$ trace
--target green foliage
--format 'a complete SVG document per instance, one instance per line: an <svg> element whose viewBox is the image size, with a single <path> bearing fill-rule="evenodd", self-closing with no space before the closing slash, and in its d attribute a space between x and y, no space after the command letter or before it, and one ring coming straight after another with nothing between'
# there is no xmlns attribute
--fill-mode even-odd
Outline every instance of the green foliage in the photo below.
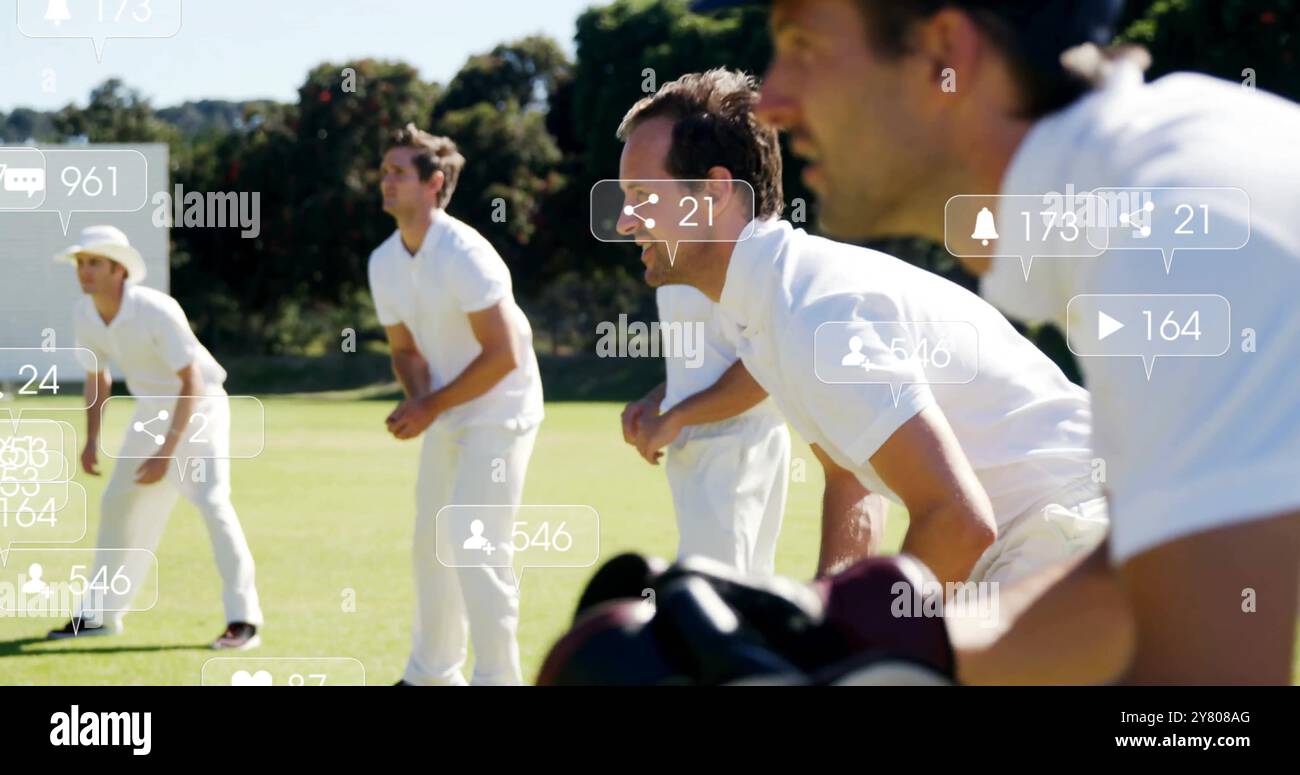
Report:
<svg viewBox="0 0 1300 775"><path fill-rule="evenodd" d="M1247 77L1247 70L1255 72L1255 87L1294 99L1300 99L1300 2L1293 0L1158 0L1150 3L1145 15L1128 26L1121 39L1144 46L1152 53L1153 63L1150 75L1154 77L1176 71L1198 71L1240 82Z"/></svg>
<svg viewBox="0 0 1300 775"><path fill-rule="evenodd" d="M219 351L300 355L332 351L344 326L375 342L382 337L367 294L367 256L394 228L379 206L377 167L391 131L409 122L453 138L468 161L448 210L490 239L513 271L516 295L532 318L543 351L574 354L591 351L596 323L626 314L645 321L654 316L653 295L640 279L641 266L628 246L596 243L587 224L589 186L600 178L616 177L621 146L614 132L628 108L648 93L684 73L725 65L761 76L771 54L764 8L692 15L683 0L618 0L583 12L576 21L576 61L570 62L559 44L540 35L503 43L470 58L445 87L423 81L410 64L373 60L321 64L307 73L295 103L196 101L160 110L115 78L94 89L85 108L71 105L52 115L20 108L0 117L0 136L7 142L85 137L91 142L166 142L171 148L172 180L192 192L258 192L262 234L245 240L233 229L172 229L173 287L205 341ZM1251 67L1259 88L1300 98L1297 0L1129 0L1121 39L1147 46L1154 55L1153 76L1176 70L1197 70L1240 81ZM922 240L904 238L870 243L971 288L975 283L942 248ZM787 204L801 196L815 210L815 199L799 181L800 163L787 152L784 181ZM1073 374L1068 352L1046 328L1027 333Z"/></svg>

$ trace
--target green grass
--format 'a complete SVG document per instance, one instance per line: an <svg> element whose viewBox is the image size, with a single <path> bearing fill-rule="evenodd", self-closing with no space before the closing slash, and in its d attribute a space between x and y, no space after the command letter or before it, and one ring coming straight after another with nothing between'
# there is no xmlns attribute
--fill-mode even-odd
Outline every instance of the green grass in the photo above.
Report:
<svg viewBox="0 0 1300 775"><path fill-rule="evenodd" d="M265 398L265 449L257 459L233 462L234 501L257 562L258 585L266 617L262 646L247 657L352 657L363 663L369 684L387 684L400 677L408 651L414 599L410 555L418 442L396 442L384 431L383 420L392 402L354 399L360 392L329 400L298 397ZM217 655L205 647L224 626L219 582L205 529L194 508L182 500L174 511L159 548L159 595L153 610L129 614L123 636L47 643L42 636L63 619L0 618L0 684L199 684L203 662ZM668 488L661 468L648 466L623 442L617 425L621 403L550 403L529 470L525 504L587 504L599 512L602 559L630 549L671 558L676 550L676 532ZM532 682L549 646L566 628L581 589L595 568L529 569L524 576L519 636L525 680ZM777 572L801 579L815 570L821 490L820 468L806 446L796 438L790 492L778 553ZM77 475L88 492L89 530L77 547L93 548L104 478ZM84 419L81 412L44 412L50 406L76 407L75 402L41 402L33 415L70 421L83 439ZM895 511L888 522L885 547L896 550L906 525L905 514ZM256 444L257 426L236 416L234 446ZM110 412L105 433L119 439L126 415ZM345 590L355 592L355 612L345 612ZM105 475L114 461L101 460Z"/></svg>
<svg viewBox="0 0 1300 775"><path fill-rule="evenodd" d="M386 684L400 677L408 651L414 597L410 557L418 442L397 442L384 431L383 421L392 404L386 401L265 398L266 445L258 459L233 462L234 501L257 562L258 586L266 618L262 646L248 657L353 657L364 665L369 684ZM43 634L63 620L0 618L0 684L198 684L203 663L217 654L205 648L224 626L218 577L204 526L194 508L182 500L172 515L159 548L158 602L152 610L128 614L123 636L47 643ZM671 558L677 535L663 468L648 466L621 440L618 403L550 403L530 466L525 496L527 504L586 504L599 512L601 558L632 549ZM525 680L532 681L549 646L566 628L581 589L595 568L529 569L523 578L520 639ZM806 446L796 441L794 475L778 553L778 572L808 578L815 568L821 489L820 469ZM89 531L78 547L93 548L104 479L78 474L89 496ZM43 412L50 406L76 407L74 402L41 402L39 416L68 420L85 438L82 412ZM891 518L886 546L897 547L905 520ZM235 447L258 430L236 416ZM105 433L121 432L124 415L110 416ZM345 612L345 590L355 590L355 612ZM105 475L114 461L101 460Z"/></svg>

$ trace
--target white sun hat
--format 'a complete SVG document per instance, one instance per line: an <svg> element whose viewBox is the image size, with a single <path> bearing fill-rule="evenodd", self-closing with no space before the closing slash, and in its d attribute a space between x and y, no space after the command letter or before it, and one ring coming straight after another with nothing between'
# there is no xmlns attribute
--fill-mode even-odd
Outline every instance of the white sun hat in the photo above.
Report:
<svg viewBox="0 0 1300 775"><path fill-rule="evenodd" d="M89 253L105 257L123 266L128 272L127 283L139 283L144 279L147 273L145 262L140 253L130 245L128 238L121 230L109 225L98 225L85 228L81 233L77 244L69 247L54 257L56 261L64 261L76 264L77 253Z"/></svg>

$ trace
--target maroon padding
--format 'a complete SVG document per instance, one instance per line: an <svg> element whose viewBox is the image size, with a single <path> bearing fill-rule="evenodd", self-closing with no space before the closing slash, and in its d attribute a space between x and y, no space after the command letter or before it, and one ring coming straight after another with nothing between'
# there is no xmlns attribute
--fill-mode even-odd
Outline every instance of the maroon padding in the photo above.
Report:
<svg viewBox="0 0 1300 775"><path fill-rule="evenodd" d="M913 616L897 616L895 603L901 595L917 595L913 602L924 592L934 592L935 577L923 564L908 556L866 558L831 578L819 581L817 585L827 597L826 625L837 632L851 652L872 652L916 661L934 668L949 676L954 673L954 657L943 616L930 617L915 615L921 607L913 604L901 610L912 610Z"/></svg>

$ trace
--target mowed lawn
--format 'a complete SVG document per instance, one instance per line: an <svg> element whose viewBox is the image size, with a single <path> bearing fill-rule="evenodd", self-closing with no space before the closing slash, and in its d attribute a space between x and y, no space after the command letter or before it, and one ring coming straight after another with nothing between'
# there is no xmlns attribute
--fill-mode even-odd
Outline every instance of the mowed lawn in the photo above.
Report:
<svg viewBox="0 0 1300 775"><path fill-rule="evenodd" d="M233 462L234 500L257 562L258 585L266 617L262 648L243 654L252 657L352 657L362 662L369 684L388 684L400 677L408 651L414 599L410 553L419 442L398 442L385 432L383 421L393 405L388 401L266 398L264 451L256 459ZM0 618L0 684L199 684L203 663L217 654L205 647L224 627L219 581L205 529L196 511L183 500L174 512L158 549L159 574L157 604L150 610L127 615L122 636L47 643L42 636L62 619ZM613 403L550 403L529 470L525 504L588 504L599 514L601 559L632 549L671 558L678 540L663 468L649 466L622 440L618 420L622 405ZM523 577L520 640L525 681L532 682L548 649L570 622L577 597L596 566L580 568L529 568ZM795 577L810 578L815 566L821 491L820 468L806 446L796 440L790 494L778 555L778 571ZM103 479L78 473L89 497L89 531L77 547L94 548ZM38 403L41 410L28 415L68 420L84 440L84 412L44 412L47 407L77 405L61 401ZM236 410L234 448L255 446L259 428ZM890 521L886 546L897 548L906 520L896 514ZM120 439L126 414L109 417L108 438ZM100 456L104 473L115 463Z"/></svg>

